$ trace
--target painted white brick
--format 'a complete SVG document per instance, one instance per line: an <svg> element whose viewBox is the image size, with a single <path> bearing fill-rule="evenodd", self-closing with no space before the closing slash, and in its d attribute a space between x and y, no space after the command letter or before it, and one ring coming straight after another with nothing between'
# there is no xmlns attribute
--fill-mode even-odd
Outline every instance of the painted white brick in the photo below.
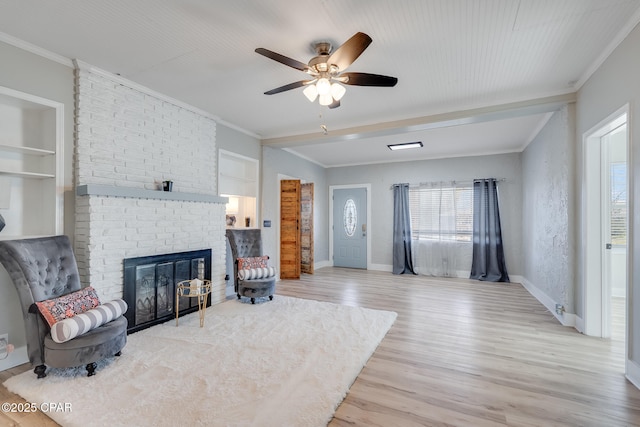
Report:
<svg viewBox="0 0 640 427"><path fill-rule="evenodd" d="M161 181L168 178L174 181L174 191L180 191L215 195L217 186L216 125L213 120L149 94L132 89L90 70L79 69L76 76L77 91L76 146L76 185L99 184L150 189L158 189ZM76 256L83 281L90 283L97 289L102 299L122 298L123 258L210 248L213 253L212 260L213 304L225 301L225 268L224 205L218 204L113 197L85 196L76 198Z"/></svg>

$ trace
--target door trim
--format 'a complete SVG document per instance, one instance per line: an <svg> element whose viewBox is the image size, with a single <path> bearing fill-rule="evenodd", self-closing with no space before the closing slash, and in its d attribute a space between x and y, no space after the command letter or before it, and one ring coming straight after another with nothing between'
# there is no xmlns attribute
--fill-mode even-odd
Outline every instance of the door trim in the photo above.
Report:
<svg viewBox="0 0 640 427"><path fill-rule="evenodd" d="M630 158L630 125L629 105L626 104L583 134L582 146L583 150L583 162L582 185L583 192L582 211L583 215L582 228L582 235L584 239L584 252L582 262L583 286L583 316L584 324L582 332L587 335L605 337L607 330L608 320L604 318L608 313L604 312L602 305L604 292L602 280L603 275L602 254L604 246L603 235L601 228L602 219L601 197L601 185L602 181L601 174L589 174L589 170L600 170L602 165L602 146L601 137L613 129L613 123L626 114L627 132L627 163ZM631 282L631 245L627 244L627 306L629 310ZM628 219L633 214L630 172L627 177L627 190L629 197ZM629 350L629 311L627 311L626 327L627 331L627 354ZM628 221L627 236L632 236L631 221Z"/></svg>
<svg viewBox="0 0 640 427"><path fill-rule="evenodd" d="M371 269L371 235L373 228L372 222L371 201L371 183L366 183L364 184L330 185L329 190L329 258L330 265L333 266L333 256L334 252L333 231L334 224L333 217L333 198L335 190L349 189L362 188L366 189L367 230L366 237L366 246L367 250L366 261L366 266L367 270Z"/></svg>

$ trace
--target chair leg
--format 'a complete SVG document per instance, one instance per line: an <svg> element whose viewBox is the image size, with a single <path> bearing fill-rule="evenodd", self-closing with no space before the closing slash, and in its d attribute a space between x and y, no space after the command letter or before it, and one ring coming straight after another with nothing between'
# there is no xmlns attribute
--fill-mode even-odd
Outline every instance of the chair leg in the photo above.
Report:
<svg viewBox="0 0 640 427"><path fill-rule="evenodd" d="M251 298L251 304L255 304L255 298Z"/></svg>
<svg viewBox="0 0 640 427"><path fill-rule="evenodd" d="M269 300L273 300L273 295L269 295Z"/></svg>
<svg viewBox="0 0 640 427"><path fill-rule="evenodd" d="M38 380L39 379L46 377L46 366L43 364L35 367L34 372L37 376Z"/></svg>
<svg viewBox="0 0 640 427"><path fill-rule="evenodd" d="M88 374L89 377L95 375L95 370L97 366L95 362L94 362L86 365L86 367Z"/></svg>
<svg viewBox="0 0 640 427"><path fill-rule="evenodd" d="M241 299L241 296L238 292L237 297L239 299Z"/></svg>

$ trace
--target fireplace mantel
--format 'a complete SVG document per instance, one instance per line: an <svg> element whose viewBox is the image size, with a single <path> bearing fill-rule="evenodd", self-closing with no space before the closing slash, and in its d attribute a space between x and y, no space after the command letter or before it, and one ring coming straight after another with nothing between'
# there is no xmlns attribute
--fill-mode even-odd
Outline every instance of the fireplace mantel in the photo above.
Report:
<svg viewBox="0 0 640 427"><path fill-rule="evenodd" d="M219 196L194 193L174 192L170 192L155 190L150 190L131 187L125 187L94 184L79 185L76 189L76 196L108 196L130 198L155 199L182 201L188 201L210 203L215 203L226 204L229 198Z"/></svg>

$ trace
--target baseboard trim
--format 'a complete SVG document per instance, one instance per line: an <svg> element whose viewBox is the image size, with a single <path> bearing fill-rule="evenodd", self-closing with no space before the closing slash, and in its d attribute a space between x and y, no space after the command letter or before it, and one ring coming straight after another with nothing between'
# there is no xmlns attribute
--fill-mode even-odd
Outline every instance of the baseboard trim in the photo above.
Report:
<svg viewBox="0 0 640 427"><path fill-rule="evenodd" d="M626 362L626 372L625 376L635 387L640 389L640 366L635 361L627 359Z"/></svg>
<svg viewBox="0 0 640 427"><path fill-rule="evenodd" d="M521 283L525 289L541 303L563 326L574 327L576 326L576 314L564 312L563 314L557 314L555 310L556 302L543 291L536 286L532 282L521 276Z"/></svg>
<svg viewBox="0 0 640 427"><path fill-rule="evenodd" d="M576 315L574 315L575 319L575 327L577 331L583 334L585 329L584 326L584 320L580 317Z"/></svg>
<svg viewBox="0 0 640 427"><path fill-rule="evenodd" d="M319 269L326 267L330 267L334 264L332 262L328 260L323 260L325 261L315 262L314 263L314 270Z"/></svg>
<svg viewBox="0 0 640 427"><path fill-rule="evenodd" d="M387 272L391 272L393 271L393 267L392 265L380 264L370 264L368 267L369 270L380 271Z"/></svg>

